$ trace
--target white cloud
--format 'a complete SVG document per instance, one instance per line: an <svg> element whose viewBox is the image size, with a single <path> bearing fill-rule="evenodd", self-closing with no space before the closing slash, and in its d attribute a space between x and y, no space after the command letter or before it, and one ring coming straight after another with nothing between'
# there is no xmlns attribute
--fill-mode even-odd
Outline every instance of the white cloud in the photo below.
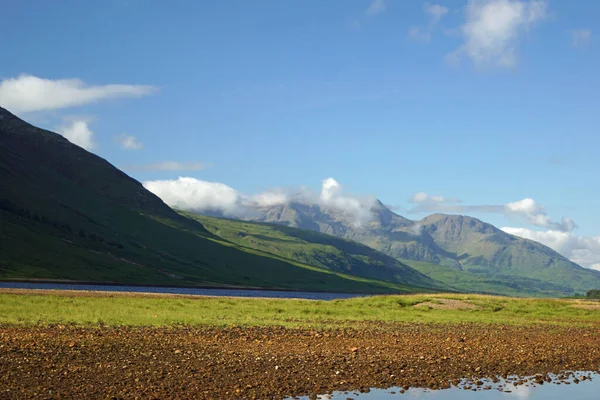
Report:
<svg viewBox="0 0 600 400"><path fill-rule="evenodd" d="M506 214L523 216L530 224L537 226L565 232L571 231L576 228L576 224L571 219L564 217L559 221L553 221L546 213L544 206L536 203L533 199L527 198L514 202L505 204L504 206Z"/></svg>
<svg viewBox="0 0 600 400"><path fill-rule="evenodd" d="M410 39L426 42L430 41L432 36L431 32L429 32L420 27L413 27L409 30L408 35Z"/></svg>
<svg viewBox="0 0 600 400"><path fill-rule="evenodd" d="M553 220L547 213L543 205L536 203L534 199L528 198L502 205L463 205L461 200L454 198L446 198L442 196L433 196L420 192L413 195L409 202L417 205L408 211L412 213L437 212L459 213L470 212L495 213L501 213L509 217L518 217L523 219L532 225L558 231L567 232L574 230L577 226L571 219L564 217L558 221Z"/></svg>
<svg viewBox="0 0 600 400"><path fill-rule="evenodd" d="M355 225L360 225L372 218L371 209L375 203L376 199L372 196L362 198L345 194L340 184L334 178L328 178L322 181L322 186L318 201L319 204L325 208L333 209L355 217Z"/></svg>
<svg viewBox="0 0 600 400"><path fill-rule="evenodd" d="M436 4L424 3L424 11L429 17L430 21L427 27L422 27L416 26L411 28L408 33L409 38L420 41L426 42L431 41L432 35L441 19L445 15L449 12L448 8L444 6Z"/></svg>
<svg viewBox="0 0 600 400"><path fill-rule="evenodd" d="M211 165L206 163L194 161L190 162L164 161L160 162L143 165L130 165L123 168L125 169L137 171L194 171L207 169Z"/></svg>
<svg viewBox="0 0 600 400"><path fill-rule="evenodd" d="M525 228L507 227L503 227L502 230L510 234L539 242L553 249L565 257L580 265L588 268L600 270L600 236L590 237L577 236L570 232L563 232L555 230L537 231Z"/></svg>
<svg viewBox="0 0 600 400"><path fill-rule="evenodd" d="M366 11L366 15L373 16L379 14L385 11L387 7L387 1L385 0L372 0L371 4L369 6Z"/></svg>
<svg viewBox="0 0 600 400"><path fill-rule="evenodd" d="M73 119L69 124L61 127L57 129L58 132L71 142L89 151L96 147L95 143L93 139L93 132L89 128L87 120L81 119Z"/></svg>
<svg viewBox="0 0 600 400"><path fill-rule="evenodd" d="M290 197L284 190L280 189L273 189L251 196L249 198L250 203L258 207L270 207L278 205L286 204L290 201Z"/></svg>
<svg viewBox="0 0 600 400"><path fill-rule="evenodd" d="M547 1L491 0L470 0L466 8L466 21L460 28L464 43L454 52L449 55L449 61L457 63L462 56L466 56L478 67L488 66L511 67L515 66L517 62L517 47L520 34L527 31L538 22L544 20L547 14Z"/></svg>
<svg viewBox="0 0 600 400"><path fill-rule="evenodd" d="M591 40L592 33L591 30L587 29L581 29L577 30L573 30L570 32L572 40L572 45L575 47L583 46L588 44Z"/></svg>
<svg viewBox="0 0 600 400"><path fill-rule="evenodd" d="M203 181L188 177L180 177L176 180L163 180L147 181L143 183L144 187L161 198L168 205L186 210L195 211L205 211L209 210L222 212L226 215L235 215L239 214L241 210L240 201L241 195L234 189L222 183Z"/></svg>
<svg viewBox="0 0 600 400"><path fill-rule="evenodd" d="M126 134L125 132L121 134L114 137L115 142L117 142L122 149L131 150L138 150L143 148L143 144L140 142L138 140L135 136Z"/></svg>
<svg viewBox="0 0 600 400"><path fill-rule="evenodd" d="M431 196L424 192L418 192L413 195L409 201L412 203L429 203L433 204L448 203L460 203L460 200L453 198L446 198L442 196L437 196L435 195Z"/></svg>
<svg viewBox="0 0 600 400"><path fill-rule="evenodd" d="M425 12L430 16L431 20L431 24L435 25L436 24L441 20L441 18L449 12L448 8L444 6L436 4L425 3L424 8Z"/></svg>
<svg viewBox="0 0 600 400"><path fill-rule="evenodd" d="M97 86L91 86L78 79L60 79L56 80L44 79L35 76L23 74L15 78L6 79L0 82L0 104L14 113L28 112L59 109L83 105L106 99L124 97L139 97L150 94L156 90L154 86L142 85L113 84Z"/></svg>

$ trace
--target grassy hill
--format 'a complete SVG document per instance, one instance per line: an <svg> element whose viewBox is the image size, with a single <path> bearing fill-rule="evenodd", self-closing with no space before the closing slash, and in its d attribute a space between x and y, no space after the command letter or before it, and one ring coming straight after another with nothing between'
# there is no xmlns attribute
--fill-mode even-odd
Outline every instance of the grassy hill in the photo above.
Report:
<svg viewBox="0 0 600 400"><path fill-rule="evenodd" d="M299 260L307 264L362 276L417 285L426 282L430 286L437 286L446 290L476 293L498 293L514 296L562 296L565 290L564 286L526 277L518 277L499 271L495 274L485 273L477 273L472 271L449 268L443 265L423 261L407 260L398 260L355 242L312 231L273 224L234 220L206 216L180 211L181 214L198 221L210 232L222 238L240 245L291 259ZM423 280L423 275L415 275L413 269L419 271L430 280Z"/></svg>
<svg viewBox="0 0 600 400"><path fill-rule="evenodd" d="M405 264L395 259L359 243L316 232L272 224L260 223L203 216L181 211L182 215L200 222L208 231L221 238L245 247L280 256L286 259L299 261L305 264L333 271L374 279L414 286L448 288Z"/></svg>
<svg viewBox="0 0 600 400"><path fill-rule="evenodd" d="M187 286L224 286L371 292L408 292L416 290L404 284L391 283L347 274L323 267L326 263L315 266L293 259L238 245L210 233L198 222L179 215L139 183L101 158L71 143L60 135L34 127L0 107L0 279L31 279Z"/></svg>

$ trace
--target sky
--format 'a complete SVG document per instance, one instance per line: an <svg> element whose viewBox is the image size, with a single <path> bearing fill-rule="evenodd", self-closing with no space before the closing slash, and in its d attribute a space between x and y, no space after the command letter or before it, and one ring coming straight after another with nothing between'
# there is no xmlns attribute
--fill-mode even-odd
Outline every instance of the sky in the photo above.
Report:
<svg viewBox="0 0 600 400"><path fill-rule="evenodd" d="M197 210L209 205L230 208L242 199L270 203L289 200L291 193L311 191L313 200L352 208L376 197L400 214L416 220L434 212L459 213L479 218L514 234L540 241L586 267L600 269L600 165L600 1L493 0L411 1L375 0L235 1L69 0L4 0L1 6L0 105L29 122L61 134L143 182L168 203L182 202Z"/></svg>

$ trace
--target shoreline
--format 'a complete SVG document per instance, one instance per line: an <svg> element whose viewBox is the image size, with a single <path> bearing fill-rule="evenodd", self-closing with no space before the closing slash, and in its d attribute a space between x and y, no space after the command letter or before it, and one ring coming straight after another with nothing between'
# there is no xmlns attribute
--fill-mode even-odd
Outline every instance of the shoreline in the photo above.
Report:
<svg viewBox="0 0 600 400"><path fill-rule="evenodd" d="M0 286L2 283L47 284L74 285L110 286L121 287L131 287L138 288L142 287L155 288L186 289L231 290L243 290L256 291L302 293L309 293L322 294L323 293L357 295L367 295L371 296L380 295L386 295L405 294L392 291L388 293L372 292L348 292L334 291L312 290L277 288L271 288L244 286L227 285L217 286L209 286L205 285L199 286L180 286L149 284L129 284L105 282L81 281L57 280L39 279L41 280L29 279L12 279L10 280L0 280ZM422 294L417 292L409 294ZM58 290L66 290L64 289L55 289Z"/></svg>
<svg viewBox="0 0 600 400"><path fill-rule="evenodd" d="M113 298L138 298L161 299L245 299L268 300L278 300L285 301L289 300L298 301L330 301L328 300L313 299L290 297L271 297L249 296L235 296L219 295L197 294L168 293L154 292L116 291L103 290L61 289L13 288L0 288L0 294L29 295L69 297Z"/></svg>

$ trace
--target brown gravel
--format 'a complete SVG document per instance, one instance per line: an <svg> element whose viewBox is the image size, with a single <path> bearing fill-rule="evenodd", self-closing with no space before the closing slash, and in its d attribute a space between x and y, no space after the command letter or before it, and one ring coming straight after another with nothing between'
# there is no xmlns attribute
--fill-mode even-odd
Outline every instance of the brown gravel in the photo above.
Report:
<svg viewBox="0 0 600 400"><path fill-rule="evenodd" d="M586 328L535 326L524 327L463 324L451 325L395 324L372 330L366 323L356 329L319 330L272 327L191 328L185 327L161 328L132 328L52 326L38 327L0 326L0 398L228 398L267 398L324 393L334 390L363 390L374 387L386 388L391 386L445 388L454 380L471 377L474 383L481 378L514 374L525 376L550 373L565 370L600 370L600 330L598 326Z"/></svg>

